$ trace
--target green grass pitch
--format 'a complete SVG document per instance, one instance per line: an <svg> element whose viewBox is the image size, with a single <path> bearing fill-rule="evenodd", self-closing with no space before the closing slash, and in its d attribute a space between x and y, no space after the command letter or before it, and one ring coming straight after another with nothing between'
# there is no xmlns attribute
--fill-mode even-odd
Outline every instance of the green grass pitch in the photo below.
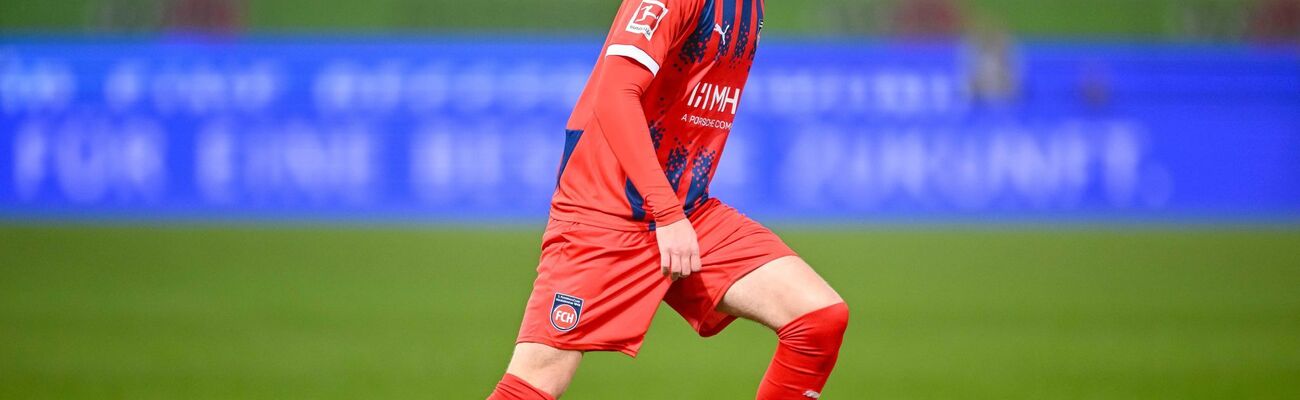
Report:
<svg viewBox="0 0 1300 400"><path fill-rule="evenodd" d="M0 228L0 399L278 399L483 398L504 369L533 275L541 227L488 230L406 227L337 227L329 226L49 227L9 224ZM1300 231L1290 229L1024 228L873 228L866 230L777 229L846 296L854 313L841 361L825 392L832 399L1300 399ZM658 314L639 359L609 353L590 354L565 399L749 399L775 344L770 331L743 321L717 337L700 340L665 306Z"/></svg>

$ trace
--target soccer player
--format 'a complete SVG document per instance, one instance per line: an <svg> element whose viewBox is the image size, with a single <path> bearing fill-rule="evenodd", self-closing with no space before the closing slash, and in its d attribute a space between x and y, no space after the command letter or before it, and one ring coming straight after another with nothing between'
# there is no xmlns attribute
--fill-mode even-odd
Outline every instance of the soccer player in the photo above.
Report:
<svg viewBox="0 0 1300 400"><path fill-rule="evenodd" d="M836 361L848 318L848 309L841 297L772 232L709 195L708 188L732 125L759 40L764 11L763 0L624 0L593 72L571 116L537 274L509 367L489 399L553 399L563 395L586 351L618 351L635 357L661 299L687 320L702 337L716 335L739 316L774 329L779 345L757 392L758 399L817 399Z"/></svg>

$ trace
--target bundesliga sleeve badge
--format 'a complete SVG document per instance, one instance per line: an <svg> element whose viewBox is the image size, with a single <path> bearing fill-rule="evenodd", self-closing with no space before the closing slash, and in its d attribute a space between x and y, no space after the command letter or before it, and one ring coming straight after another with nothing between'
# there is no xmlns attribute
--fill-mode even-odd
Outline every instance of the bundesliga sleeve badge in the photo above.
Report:
<svg viewBox="0 0 1300 400"><path fill-rule="evenodd" d="M552 305L552 309L550 313L550 321L554 328L561 332L567 332L572 330L577 326L579 322L584 300L580 298L561 293L556 293Z"/></svg>
<svg viewBox="0 0 1300 400"><path fill-rule="evenodd" d="M655 0L643 0L637 8L627 26L626 31L642 35L650 41L663 18L667 16L668 10L663 2Z"/></svg>

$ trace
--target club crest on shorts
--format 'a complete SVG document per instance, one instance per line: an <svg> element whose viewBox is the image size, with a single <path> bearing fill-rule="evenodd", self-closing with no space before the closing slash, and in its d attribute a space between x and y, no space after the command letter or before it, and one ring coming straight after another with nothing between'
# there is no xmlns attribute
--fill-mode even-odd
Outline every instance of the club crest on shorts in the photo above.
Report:
<svg viewBox="0 0 1300 400"><path fill-rule="evenodd" d="M552 304L552 308L550 314L550 321L554 328L561 332L567 332L574 329L579 323L584 301L583 299L573 296L561 293L556 293Z"/></svg>

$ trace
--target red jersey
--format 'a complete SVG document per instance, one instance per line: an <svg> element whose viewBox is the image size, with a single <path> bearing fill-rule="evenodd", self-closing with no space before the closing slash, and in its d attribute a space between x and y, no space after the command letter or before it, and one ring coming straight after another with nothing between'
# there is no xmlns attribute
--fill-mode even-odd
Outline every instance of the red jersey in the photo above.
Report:
<svg viewBox="0 0 1300 400"><path fill-rule="evenodd" d="M551 218L620 230L645 230L689 216L709 199L708 187L724 149L754 57L763 20L763 0L624 0L586 87L568 121L566 142L551 210ZM613 100L603 97L594 87L611 73L611 58L628 58L654 75L640 93L639 107L645 121L645 128L605 123L615 111L603 106ZM610 129L614 126L636 129Z"/></svg>

